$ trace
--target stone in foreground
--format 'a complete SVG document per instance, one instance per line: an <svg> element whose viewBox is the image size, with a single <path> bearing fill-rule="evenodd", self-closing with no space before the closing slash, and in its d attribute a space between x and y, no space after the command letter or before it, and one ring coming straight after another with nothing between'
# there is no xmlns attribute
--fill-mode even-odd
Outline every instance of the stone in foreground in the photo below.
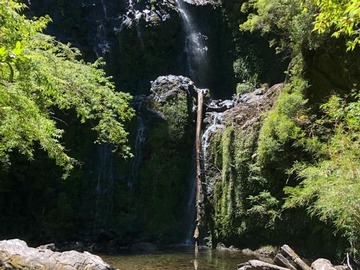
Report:
<svg viewBox="0 0 360 270"><path fill-rule="evenodd" d="M14 239L10 240L6 240L0 241L0 270L4 269L9 270L36 269L69 270L117 270L104 262L99 256L86 252L83 253L75 251L55 252L45 248L32 248L27 246L26 242L18 239Z"/></svg>

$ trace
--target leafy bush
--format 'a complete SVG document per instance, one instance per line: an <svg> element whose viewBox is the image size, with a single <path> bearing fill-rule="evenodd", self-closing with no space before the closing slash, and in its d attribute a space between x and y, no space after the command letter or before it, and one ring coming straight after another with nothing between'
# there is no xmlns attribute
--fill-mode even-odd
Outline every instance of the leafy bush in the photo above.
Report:
<svg viewBox="0 0 360 270"><path fill-rule="evenodd" d="M300 185L293 187L286 187L285 190L288 196L285 207L306 206L308 212L312 215L318 216L320 220L334 224L337 230L348 239L352 247L359 247L358 238L360 234L360 200L359 196L360 188L360 170L358 166L360 159L360 102L359 100L346 104L340 97L333 96L327 103L322 106L325 116L320 123L329 126L326 136L313 138L310 140L317 140L323 145L322 149L322 154L318 160L313 164L300 163L295 166L299 175L303 180Z"/></svg>
<svg viewBox="0 0 360 270"><path fill-rule="evenodd" d="M259 163L263 165L275 161L279 159L279 155L283 155L287 153L283 153L285 144L290 143L294 143L302 138L304 134L300 126L300 122L304 113L306 101L303 96L302 92L307 86L306 82L302 79L294 76L292 83L285 86L283 91L280 95L275 104L273 109L269 112L260 131L257 152Z"/></svg>
<svg viewBox="0 0 360 270"><path fill-rule="evenodd" d="M246 82L242 83L238 83L236 89L236 94L240 95L251 92L256 89L255 88L256 86L249 82Z"/></svg>
<svg viewBox="0 0 360 270"><path fill-rule="evenodd" d="M91 122L94 130L99 134L97 142L110 142L125 155L129 155L129 148L127 144L127 133L124 128L124 124L132 117L133 111L128 104L131 95L115 91L114 85L101 68L103 62L99 61L92 64L79 60L81 56L79 50L57 41L53 38L41 33L51 19L45 17L29 20L19 13L26 7L15 0L0 2L0 144L0 161L5 165L10 163L9 154L16 150L30 159L34 159L34 150L36 143L60 166L65 170L65 176L73 167L76 162L74 158L70 157L61 140L64 131L58 127L62 121L55 116L55 111L75 110L80 123Z"/></svg>
<svg viewBox="0 0 360 270"><path fill-rule="evenodd" d="M263 34L270 33L274 34L278 37L272 40L271 44L276 45L278 50L289 50L293 51L299 45L301 45L302 41L308 40L311 34L311 28L312 18L311 9L304 10L301 1L264 0L252 0L245 2L242 6L242 12L247 13L249 12L247 21L240 25L241 30L255 31L255 30L259 31Z"/></svg>
<svg viewBox="0 0 360 270"><path fill-rule="evenodd" d="M333 37L337 38L344 35L347 39L347 50L354 50L356 46L360 45L360 31L358 23L357 23L360 19L360 0L353 0L349 1L347 0L335 1L327 0L317 1L313 0L309 2L314 2L320 11L316 14L316 18L313 30L319 33L331 32Z"/></svg>

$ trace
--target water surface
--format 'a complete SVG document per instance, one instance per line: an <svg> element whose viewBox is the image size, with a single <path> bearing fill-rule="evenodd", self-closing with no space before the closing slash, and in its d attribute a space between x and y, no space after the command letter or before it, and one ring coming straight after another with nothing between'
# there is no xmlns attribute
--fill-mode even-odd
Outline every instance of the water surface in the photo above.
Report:
<svg viewBox="0 0 360 270"><path fill-rule="evenodd" d="M108 256L101 256L107 263L121 270L190 270L236 270L238 264L247 261L252 258L245 255L240 251L218 250L208 250L201 250L196 258L193 250L172 250L162 251L151 254L147 254Z"/></svg>

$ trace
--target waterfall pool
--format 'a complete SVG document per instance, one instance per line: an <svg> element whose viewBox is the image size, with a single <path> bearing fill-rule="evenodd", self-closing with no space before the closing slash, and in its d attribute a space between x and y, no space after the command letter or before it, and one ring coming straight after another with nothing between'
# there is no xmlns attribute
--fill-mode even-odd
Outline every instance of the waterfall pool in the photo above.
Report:
<svg viewBox="0 0 360 270"><path fill-rule="evenodd" d="M254 257L245 256L241 251L221 250L212 250L208 249L200 251L196 258L193 250L190 249L172 250L161 251L150 254L140 254L132 255L134 254L111 256L107 255L101 256L103 260L116 268L123 270L188 270L236 270L238 264L245 262Z"/></svg>

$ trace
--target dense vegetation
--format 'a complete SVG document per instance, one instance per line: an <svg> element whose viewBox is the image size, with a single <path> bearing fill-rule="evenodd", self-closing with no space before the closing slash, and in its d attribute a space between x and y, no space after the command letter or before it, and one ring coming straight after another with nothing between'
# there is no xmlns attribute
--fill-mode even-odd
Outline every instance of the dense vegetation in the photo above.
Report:
<svg viewBox="0 0 360 270"><path fill-rule="evenodd" d="M215 186L214 195L215 228L213 234L215 241L237 241L241 244L247 241L259 244L288 241L311 251L334 253L342 251L348 246L355 254L359 246L359 196L357 195L359 187L359 127L360 123L359 110L359 25L358 25L360 2L356 0L350 1L318 1L312 0L296 1L250 0L242 4L242 11L248 14L247 20L239 26L242 30L260 34L270 37L270 46L275 47L277 51L291 59L286 75L286 84L274 106L266 115L255 133L248 131L246 136L232 127L215 139L215 164L225 173ZM334 233L336 237L348 240L346 245L333 238ZM315 239L319 238L323 240L320 247ZM229 147L229 140L234 149Z"/></svg>
<svg viewBox="0 0 360 270"><path fill-rule="evenodd" d="M81 144L89 146L88 140L94 139L98 143L111 143L112 149L125 156L131 155L125 126L135 113L129 105L131 95L115 91L114 85L102 69L103 63L100 59L94 63L87 63L81 59L80 51L69 44L64 44L42 33L50 20L48 16L29 19L22 14L26 6L18 1L9 0L0 3L0 143L1 178L0 185L2 213L10 213L2 224L19 223L25 221L22 226L3 225L3 233L26 231L30 234L29 217L34 216L40 232L45 236L52 233L67 231L73 224L72 218L74 213L69 195L64 195L64 189L60 187L59 177L67 178L71 172L76 175L84 160L78 160L82 156L77 147ZM81 124L77 131L79 136L74 136L74 127ZM29 200L26 207L21 206L21 200ZM85 129L89 130L86 138L81 136ZM79 185L75 182L69 185ZM36 175L37 170L42 172ZM22 182L25 177L28 181ZM57 197L56 193L63 194ZM97 136L91 134L97 132ZM42 205L39 210L38 204ZM57 168L61 168L61 173Z"/></svg>
<svg viewBox="0 0 360 270"><path fill-rule="evenodd" d="M127 133L124 129L124 123L130 119L133 114L128 105L129 95L114 91L114 87L110 80L100 68L101 62L89 64L79 60L80 54L78 50L60 42L49 36L41 33L50 19L46 17L30 20L18 13L25 7L16 1L7 1L0 4L1 24L0 48L1 80L0 90L1 104L1 146L0 155L3 166L10 163L9 154L15 150L32 159L36 143L68 173L73 167L75 160L68 155L65 147L60 140L64 131L56 125L61 121L56 114L56 110L74 110L81 123L92 120L94 124L93 129L99 133L98 142L112 142L124 155L129 154L129 149L127 145Z"/></svg>

